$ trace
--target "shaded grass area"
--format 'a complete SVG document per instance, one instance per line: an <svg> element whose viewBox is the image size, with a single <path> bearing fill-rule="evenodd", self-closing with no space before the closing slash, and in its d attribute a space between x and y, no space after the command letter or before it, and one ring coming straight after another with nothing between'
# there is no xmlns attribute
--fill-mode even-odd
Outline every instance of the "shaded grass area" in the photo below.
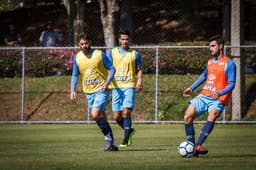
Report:
<svg viewBox="0 0 256 170"><path fill-rule="evenodd" d="M70 88L70 76L51 76L53 77L35 78L27 77L25 84L25 111L24 120L40 120L44 121L51 120L88 120L87 109L87 103L81 89L81 83L79 82L77 89L78 93L76 102L71 102L69 98ZM193 83L199 75L159 75L159 80L158 85L159 89L158 94L158 120L182 120L188 101L192 98L184 98L182 95L182 91ZM20 120L21 100L21 96L20 78L5 78L0 80L0 107L1 113L0 120ZM135 108L132 115L134 120L155 120L155 87L156 89L155 75L148 75L144 75L144 90L136 95L136 99ZM245 91L246 107L246 111L242 115L242 120L255 120L256 114L256 93L255 89L256 79L256 74L246 75L246 87ZM231 108L226 109L227 120L231 120ZM111 99L110 97L107 107L107 113L111 113ZM198 88L193 94L193 96L197 95L201 88ZM199 118L199 120L206 119L203 117ZM108 118L112 119L111 115L109 114Z"/></svg>
<svg viewBox="0 0 256 170"><path fill-rule="evenodd" d="M114 170L127 169L146 169L150 170L157 169L205 169L209 170L214 169L237 170L244 169L246 170L255 169L256 163L256 149L255 144L256 136L255 134L256 126L252 125L216 125L214 130L205 143L205 147L209 149L208 155L190 158L181 158L177 153L177 145L185 139L183 125L169 124L147 125L139 124L135 124L136 133L131 147L126 148L122 148L117 152L103 152L104 139L99 130L95 124L80 124L78 125L0 125L0 165L1 169L98 169L110 169ZM122 139L122 130L115 124L111 124L117 143L120 143ZM202 127L202 123L195 125L197 133Z"/></svg>

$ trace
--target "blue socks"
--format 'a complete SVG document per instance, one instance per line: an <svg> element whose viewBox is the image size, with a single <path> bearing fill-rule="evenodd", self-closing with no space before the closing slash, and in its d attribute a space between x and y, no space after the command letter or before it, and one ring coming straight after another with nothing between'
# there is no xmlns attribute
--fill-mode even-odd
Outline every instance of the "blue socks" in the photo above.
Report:
<svg viewBox="0 0 256 170"><path fill-rule="evenodd" d="M202 129L200 133L200 134L197 144L198 144L202 145L203 143L211 132L214 127L214 122L207 121L203 128ZM185 124L185 130L187 138L187 140L193 143L195 143L195 133L193 125L193 123L189 123L191 124Z"/></svg>
<svg viewBox="0 0 256 170"><path fill-rule="evenodd" d="M119 126L123 129L124 129L123 120L125 119L121 118L119 118L121 119L116 121Z"/></svg>
<svg viewBox="0 0 256 170"><path fill-rule="evenodd" d="M200 134L197 144L198 144L202 145L203 143L211 132L214 127L214 122L207 121L203 128L202 129L200 133Z"/></svg>
<svg viewBox="0 0 256 170"><path fill-rule="evenodd" d="M107 136L111 137L114 142L113 133L112 135L112 130L109 124L105 118L98 118L100 119L96 120L96 122L98 126L101 130L105 137Z"/></svg>
<svg viewBox="0 0 256 170"><path fill-rule="evenodd" d="M185 131L187 138L187 140L195 144L195 133L193 123L189 123L191 124L185 124Z"/></svg>
<svg viewBox="0 0 256 170"><path fill-rule="evenodd" d="M124 141L127 142L128 142L128 139L131 127L132 122L131 121L131 117L126 117L128 118L123 118L123 122L124 134Z"/></svg>

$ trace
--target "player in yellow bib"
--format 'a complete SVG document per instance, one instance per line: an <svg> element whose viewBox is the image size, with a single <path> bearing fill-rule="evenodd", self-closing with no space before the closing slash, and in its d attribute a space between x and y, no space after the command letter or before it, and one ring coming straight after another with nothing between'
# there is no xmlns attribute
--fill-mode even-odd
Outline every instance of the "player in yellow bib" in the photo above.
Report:
<svg viewBox="0 0 256 170"><path fill-rule="evenodd" d="M74 57L73 62L73 66L71 82L71 90L70 99L74 100L76 97L75 89L77 84L79 74L82 81L83 92L85 93L93 120L95 120L98 126L101 130L105 138L105 142L104 151L116 151L119 149L114 142L114 139L111 127L107 121L106 116L105 110L106 104L108 100L110 92L108 86L113 78L115 71L115 69L106 54L100 50L95 49L91 48L91 41L88 35L81 33L78 37L79 46L81 50Z"/></svg>
<svg viewBox="0 0 256 170"><path fill-rule="evenodd" d="M142 90L142 79L143 75L141 67L141 57L139 53L135 50L129 48L129 39L130 33L127 31L119 31L119 39L120 47L114 48L110 51L109 56L116 70L114 78L111 85L112 91L112 106L113 116L115 120L120 126L124 131L124 137L122 143L118 146L125 147L129 146L132 142L132 138L135 132L135 131L132 127L131 113L134 107L136 90L138 92Z"/></svg>

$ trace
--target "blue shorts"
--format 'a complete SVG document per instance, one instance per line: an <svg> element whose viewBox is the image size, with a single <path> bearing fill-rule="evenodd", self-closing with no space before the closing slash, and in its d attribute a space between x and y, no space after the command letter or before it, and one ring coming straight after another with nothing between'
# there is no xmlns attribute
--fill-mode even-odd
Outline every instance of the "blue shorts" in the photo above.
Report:
<svg viewBox="0 0 256 170"><path fill-rule="evenodd" d="M223 103L222 103L218 100L199 94L199 95L192 99L189 103L194 106L195 106L196 112L198 116L201 115L207 111L209 112L214 109L220 110L218 111L221 113L222 113L224 109L224 107Z"/></svg>
<svg viewBox="0 0 256 170"><path fill-rule="evenodd" d="M113 112L117 112L121 111L125 108L128 108L133 109L135 101L135 88L114 88L116 89L112 89L112 110Z"/></svg>
<svg viewBox="0 0 256 170"><path fill-rule="evenodd" d="M92 93L87 93L86 96L88 103L88 105L90 109L93 108L97 108L101 110L101 111L105 111L107 102L108 102L108 97L109 99L110 92L109 90L105 91L100 90L100 91Z"/></svg>

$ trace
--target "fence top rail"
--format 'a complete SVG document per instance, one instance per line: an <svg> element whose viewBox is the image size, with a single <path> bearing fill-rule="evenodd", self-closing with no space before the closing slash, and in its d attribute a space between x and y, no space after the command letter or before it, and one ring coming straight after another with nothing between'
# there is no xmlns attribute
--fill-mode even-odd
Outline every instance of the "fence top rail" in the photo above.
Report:
<svg viewBox="0 0 256 170"><path fill-rule="evenodd" d="M56 50L73 49L79 49L79 47L0 47L0 50ZM209 46L130 46L131 48L142 49L150 49L154 48L163 49L185 49L202 48L209 48ZM227 45L223 48L256 48L256 45L249 45L233 46ZM92 48L109 49L113 48L114 47L98 46L92 46Z"/></svg>

